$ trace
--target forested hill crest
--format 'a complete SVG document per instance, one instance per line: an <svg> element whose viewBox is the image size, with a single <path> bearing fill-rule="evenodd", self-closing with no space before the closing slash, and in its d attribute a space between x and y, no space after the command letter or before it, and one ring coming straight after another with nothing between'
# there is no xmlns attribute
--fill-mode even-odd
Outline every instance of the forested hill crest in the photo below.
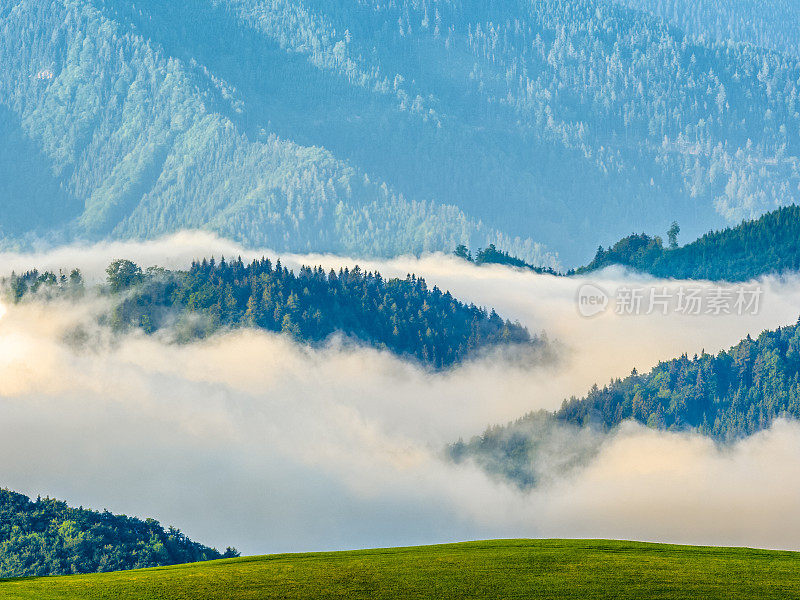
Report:
<svg viewBox="0 0 800 600"><path fill-rule="evenodd" d="M709 233L684 246L665 246L660 237L643 234L635 234L622 239L607 249L600 247L593 261L586 266L577 270L578 274L588 273L611 265L622 265L663 278L744 281L766 275L800 271L800 206L793 205L778 209L752 221L744 221L740 225Z"/></svg>
<svg viewBox="0 0 800 600"><path fill-rule="evenodd" d="M611 431L628 419L652 428L675 431L695 431L724 443L737 440L767 428L778 418L800 419L800 319L797 324L761 333L756 340L749 336L728 350L714 355L705 353L691 358L685 355L659 364L646 374L634 373L623 379L615 379L602 388L594 386L585 397L567 399L556 413L532 413L506 426L491 427L467 443L460 442L450 447L451 456L458 461L472 458L491 471L498 472L524 486L536 484L534 467L538 447L554 427L564 426L581 430Z"/></svg>
<svg viewBox="0 0 800 600"><path fill-rule="evenodd" d="M71 508L64 502L48 498L37 498L34 502L24 495L0 488L0 577L49 576L114 571L171 565L239 556L231 547L224 554L192 541L172 526L165 530L157 521L140 519L80 508Z"/></svg>
<svg viewBox="0 0 800 600"><path fill-rule="evenodd" d="M181 342L208 335L225 327L255 327L287 334L300 341L312 343L322 342L337 333L437 369L446 368L496 347L515 345L537 346L544 343L530 335L526 327L501 318L495 311L462 302L437 287L429 288L425 280L409 273L406 278L383 278L379 272L365 272L359 267L325 271L322 267L302 267L296 272L266 258L246 264L241 260L211 260L194 261L188 271L169 271L153 267L145 271L131 261L120 259L109 265L106 292L114 301L114 307L105 320L115 329L140 328L149 334L169 327ZM59 295L71 297L84 293L83 279L79 271L59 275L35 270L11 277L4 282L10 299L16 303L28 297Z"/></svg>
<svg viewBox="0 0 800 600"><path fill-rule="evenodd" d="M562 274L551 267L544 267L532 265L521 259L505 251L498 249L494 244L490 244L485 248L479 248L476 252L474 257L466 245L460 244L456 248L453 254L458 257L479 266L482 265L500 265L532 271L539 274L560 275Z"/></svg>
<svg viewBox="0 0 800 600"><path fill-rule="evenodd" d="M617 239L631 230L661 230L676 218L691 236L796 200L800 181L800 59L754 46L687 35L666 21L604 0L479 3L422 0L394 2L203 0L191 4L151 0L23 0L0 8L0 133L7 145L0 153L0 187L6 209L0 216L4 243L23 243L36 234L47 239L148 238L186 228L208 229L255 247L371 255L451 249L460 243L479 248L491 243L533 265L559 266L536 241L561 254L566 265L577 264L601 241ZM16 168L22 155L36 167ZM41 217L25 221L31 205Z"/></svg>

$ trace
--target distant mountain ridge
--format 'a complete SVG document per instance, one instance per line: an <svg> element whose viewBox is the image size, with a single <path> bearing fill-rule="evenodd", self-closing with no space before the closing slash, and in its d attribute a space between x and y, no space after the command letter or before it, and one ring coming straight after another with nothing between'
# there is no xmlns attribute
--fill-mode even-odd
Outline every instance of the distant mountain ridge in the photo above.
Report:
<svg viewBox="0 0 800 600"><path fill-rule="evenodd" d="M800 183L800 60L753 46L690 38L664 20L602 0L568 0L474 4L446 0L392 3L319 1L261 3L249 0L202 0L192 5L144 0L23 0L0 8L0 107L0 134L10 150L0 154L0 173L20 173L15 184L0 189L10 210L0 217L5 246L47 239L147 238L185 228L206 228L249 245L299 252L312 250L380 256L492 244L539 267L582 264L598 243L609 243L630 230L660 230L677 218L689 237L797 200ZM14 168L24 155L27 168Z"/></svg>
<svg viewBox="0 0 800 600"><path fill-rule="evenodd" d="M705 279L719 281L744 281L767 275L776 275L800 271L800 207L792 205L769 213L755 220L743 222L738 226L708 233L696 240L683 246L673 248L665 247L661 238L644 234L636 234L626 237L607 249L599 248L593 261L586 266L577 270L579 275L612 265L621 265L662 278L689 279Z"/></svg>
<svg viewBox="0 0 800 600"><path fill-rule="evenodd" d="M769 212L757 219L743 221L739 225L707 233L697 239L682 246L676 242L681 228L674 222L676 239L667 246L661 236L644 233L627 235L607 248L599 247L593 260L584 266L564 271L534 266L506 252L498 250L492 243L485 249L477 248L474 257L465 245L455 247L454 255L476 265L499 264L559 276L586 275L598 270L617 265L662 278L738 282L754 279L764 276L779 276L800 272L800 206L792 205Z"/></svg>
<svg viewBox="0 0 800 600"><path fill-rule="evenodd" d="M135 24L108 19L115 6L95 6L88 1L25 1L0 13L0 27L5 43L0 45L0 58L11 67L0 78L0 103L7 108L3 136L39 147L48 164L40 173L60 194L44 201L36 190L22 185L8 193L8 210L0 218L0 233L19 234L22 222L40 236L55 230L59 239L118 237L147 238L185 228L205 228L250 245L266 245L287 250L389 255L438 249L472 237L514 244L454 207L411 199L319 147L298 145L271 132L246 130L237 117L242 111L229 85L189 57L184 61L165 54L161 45L144 40ZM515 245L521 251L540 260L552 260L534 243ZM12 173L20 155L10 151L4 167Z"/></svg>

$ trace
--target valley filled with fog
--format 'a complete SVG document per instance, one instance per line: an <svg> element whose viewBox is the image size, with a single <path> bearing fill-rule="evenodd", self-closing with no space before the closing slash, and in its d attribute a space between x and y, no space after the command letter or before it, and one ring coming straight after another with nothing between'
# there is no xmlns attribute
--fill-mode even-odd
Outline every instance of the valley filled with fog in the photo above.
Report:
<svg viewBox="0 0 800 600"><path fill-rule="evenodd" d="M287 336L254 329L227 330L204 340L178 345L159 335L113 333L96 319L109 299L92 293L79 302L39 300L3 305L0 320L0 467L7 487L27 494L56 496L76 505L156 518L212 545L234 544L245 553L373 547L499 537L600 537L799 549L800 521L792 518L800 488L800 425L780 419L769 429L726 447L698 434L657 431L629 423L597 440L563 438L564 452L592 446L581 466L525 493L470 464L453 465L445 456L445 445L539 409L556 410L565 398L584 395L590 387L686 353L717 352L763 330L796 323L800 279L768 277L753 283L763 291L757 315L618 315L612 310L591 318L580 316L576 297L585 283L610 291L624 286L676 290L686 282L661 281L613 268L589 276L565 278L496 266L476 266L451 256L436 254L379 261L328 255L290 255L248 250L206 233L186 232L150 242L121 242L57 248L40 254L0 254L1 277L35 267L50 270L81 268L89 283L102 281L105 267L115 258L130 258L143 267L185 268L199 257L279 258L290 269L306 264L335 268L356 265L393 277L412 273L468 302L489 307L547 337L551 351L492 352L447 370L436 371L336 336L321 346L300 345ZM693 283L711 289L724 284Z"/></svg>

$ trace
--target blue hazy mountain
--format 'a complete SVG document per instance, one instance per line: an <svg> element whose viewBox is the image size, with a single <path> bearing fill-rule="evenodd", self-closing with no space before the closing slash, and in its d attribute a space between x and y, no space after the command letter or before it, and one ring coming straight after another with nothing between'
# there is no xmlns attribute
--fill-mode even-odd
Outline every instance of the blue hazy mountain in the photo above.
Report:
<svg viewBox="0 0 800 600"><path fill-rule="evenodd" d="M800 183L800 62L787 53L686 33L660 16L603 1L577 0L518 2L283 0L200 0L191 3L148 0L23 0L0 5L0 134L3 207L0 223L8 244L55 238L149 237L187 227L207 228L245 243L295 251L316 250L382 255L493 244L533 263L553 264L556 251L566 265L587 261L599 244L608 244L632 230L662 231L676 218L689 238L796 200Z"/></svg>
<svg viewBox="0 0 800 600"><path fill-rule="evenodd" d="M800 20L800 3L792 0L623 0L623 4L636 9L648 11L669 21L690 34L720 41L732 40L800 57L800 38L797 31L797 25Z"/></svg>

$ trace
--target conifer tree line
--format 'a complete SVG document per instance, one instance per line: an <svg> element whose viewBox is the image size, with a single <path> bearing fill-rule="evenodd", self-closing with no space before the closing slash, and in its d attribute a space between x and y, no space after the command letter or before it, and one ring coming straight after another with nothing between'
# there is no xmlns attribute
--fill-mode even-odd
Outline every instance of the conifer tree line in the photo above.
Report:
<svg viewBox="0 0 800 600"><path fill-rule="evenodd" d="M659 235L633 234L621 239L607 248L599 246L593 260L585 266L561 272L548 267L537 267L490 244L484 249L478 249L474 256L463 243L455 247L454 255L476 264L500 264L555 275L583 275L614 265L624 266L662 278L695 279L736 282L749 280L766 275L780 275L800 270L800 207L793 205L774 210L755 220L746 220L736 226L709 232L692 242L680 247L678 241L681 228L676 221L667 230L667 245Z"/></svg>
<svg viewBox="0 0 800 600"><path fill-rule="evenodd" d="M708 233L691 243L678 247L677 240L680 227L675 222L668 232L669 244L665 246L661 238L642 233L628 236L607 249L599 248L593 261L576 273L585 273L614 264L624 265L659 277L683 279L698 279L742 281L769 274L779 274L800 269L800 207L793 205L775 210L755 220L743 221L740 225Z"/></svg>
<svg viewBox="0 0 800 600"><path fill-rule="evenodd" d="M473 257L471 251L463 244L459 244L454 251L454 255L477 265L490 264L497 264L527 269L540 274L545 273L553 275L558 275L559 273L551 267L535 266L513 255L506 251L498 249L494 244L490 244L485 248L479 248Z"/></svg>
<svg viewBox="0 0 800 600"><path fill-rule="evenodd" d="M523 326L500 317L495 311L462 302L435 286L430 289L425 280L409 273L405 278L383 278L379 272L366 272L358 266L326 271L321 267L302 266L296 274L281 264L265 258L246 264L241 259L217 261L213 259L194 262L187 271L169 271L158 268L143 269L129 260L116 260L108 268L104 292L117 300L105 321L118 332L134 327L150 333L172 326L182 341L204 337L224 327L254 327L287 334L302 342L322 342L335 333L387 350L437 369L448 367L493 346L509 344L539 344ZM6 283L7 293L16 303L29 295L79 295L85 292L82 274L76 270L67 275L34 270L20 275L14 274Z"/></svg>
<svg viewBox="0 0 800 600"><path fill-rule="evenodd" d="M694 431L724 443L730 443L767 428L778 418L800 419L800 321L794 325L763 332L755 340L749 336L733 347L716 355L705 353L690 358L686 355L660 363L645 375L633 371L629 377L613 380L603 387L593 386L585 397L566 399L556 413L534 412L507 426L494 426L467 442L458 442L450 447L450 456L457 461L473 458L490 470L501 474L524 486L534 485L536 454L548 431L559 426L608 432L629 419L651 428L673 431Z"/></svg>

